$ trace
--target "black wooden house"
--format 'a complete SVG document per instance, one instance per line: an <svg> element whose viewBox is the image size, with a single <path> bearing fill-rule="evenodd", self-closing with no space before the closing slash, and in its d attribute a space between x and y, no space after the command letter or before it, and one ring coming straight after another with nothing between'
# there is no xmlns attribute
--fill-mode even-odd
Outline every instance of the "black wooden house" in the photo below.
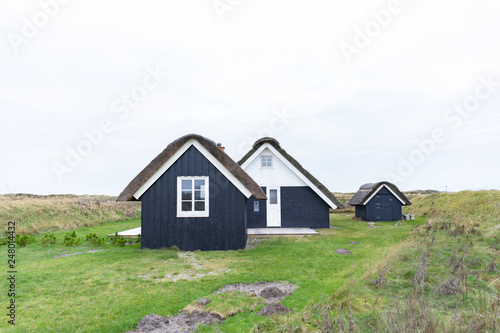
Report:
<svg viewBox="0 0 500 333"><path fill-rule="evenodd" d="M268 199L259 185L235 162L211 140L196 134L190 134L180 138L170 144L134 178L119 196L118 201L141 201L142 210L141 225L141 247L157 249L176 245L182 250L233 250L245 248L247 238L247 199L251 197L262 200Z"/></svg>
<svg viewBox="0 0 500 333"><path fill-rule="evenodd" d="M383 182L363 184L360 188L348 202L349 205L355 206L355 216L366 221L394 221L402 219L402 205L411 205L411 203L405 195L392 183L383 181Z"/></svg>

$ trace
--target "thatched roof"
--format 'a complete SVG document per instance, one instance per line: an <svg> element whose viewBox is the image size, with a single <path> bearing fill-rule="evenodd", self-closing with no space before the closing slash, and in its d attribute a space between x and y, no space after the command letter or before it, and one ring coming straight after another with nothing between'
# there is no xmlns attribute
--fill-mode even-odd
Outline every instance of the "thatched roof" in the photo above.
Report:
<svg viewBox="0 0 500 333"><path fill-rule="evenodd" d="M267 198L265 194L259 185L233 160L217 146L215 142L202 136L195 134L188 134L172 142L135 177L128 185L119 196L117 201L137 201L132 195L138 190L189 140L194 139L200 143L212 155L245 187L249 190L256 199L266 200Z"/></svg>
<svg viewBox="0 0 500 333"><path fill-rule="evenodd" d="M360 188L349 201L348 204L353 206L360 205L364 205L365 201L376 192L378 188L383 185L387 186L391 190L402 200L404 201L404 205L411 205L411 203L407 197L393 184L389 182L385 181L374 183L368 183L361 186Z"/></svg>
<svg viewBox="0 0 500 333"><path fill-rule="evenodd" d="M248 160L263 144L267 143L274 147L278 152L300 172L329 199L339 208L343 208L346 206L340 202L325 186L310 173L296 160L290 155L281 147L276 139L269 137L265 137L256 141L251 149L238 163L240 166Z"/></svg>

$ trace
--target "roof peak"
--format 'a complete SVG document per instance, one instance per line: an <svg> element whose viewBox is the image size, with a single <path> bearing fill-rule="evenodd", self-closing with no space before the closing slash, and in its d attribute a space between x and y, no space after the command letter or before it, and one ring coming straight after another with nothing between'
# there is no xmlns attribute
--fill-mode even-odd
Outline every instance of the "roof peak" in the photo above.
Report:
<svg viewBox="0 0 500 333"><path fill-rule="evenodd" d="M388 185L394 188L396 188L398 187L394 184L387 181L378 181L380 182L370 183L366 183L362 185L361 185L359 189L366 189L377 188L382 185Z"/></svg>
<svg viewBox="0 0 500 333"><path fill-rule="evenodd" d="M270 137L264 137L259 139L253 144L253 148L256 148L261 145L265 143L269 143L274 146L279 147L280 147L280 145L278 141L274 138Z"/></svg>

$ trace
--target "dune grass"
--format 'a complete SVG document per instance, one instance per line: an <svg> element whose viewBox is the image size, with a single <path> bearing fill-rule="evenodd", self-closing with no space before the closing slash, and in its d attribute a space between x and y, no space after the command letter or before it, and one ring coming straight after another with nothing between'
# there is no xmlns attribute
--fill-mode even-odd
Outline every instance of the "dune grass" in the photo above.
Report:
<svg viewBox="0 0 500 333"><path fill-rule="evenodd" d="M428 195L418 196L412 198L412 205L404 208L406 212L419 216L430 217L442 221L452 222L456 225L461 225L470 229L480 232L487 237L494 237L500 235L500 191L492 191L463 191L455 193L436 193Z"/></svg>
<svg viewBox="0 0 500 333"><path fill-rule="evenodd" d="M313 331L330 332L371 332L375 331L396 332L500 332L500 277L498 270L500 243L498 238L486 237L454 223L430 220L423 223L423 218L418 218L405 240L388 248L389 252L385 257L367 268L364 275L338 287L327 299L309 304L303 312L256 325L252 332L309 332Z"/></svg>
<svg viewBox="0 0 500 333"><path fill-rule="evenodd" d="M83 227L97 225L102 223L120 221L140 217L140 203L130 203L116 202L116 197L104 196L95 196L55 195L43 196L23 194L11 194L7 195L0 195L0 224L1 230L6 230L7 221L16 221L18 234L34 233L35 234L56 230L74 230Z"/></svg>

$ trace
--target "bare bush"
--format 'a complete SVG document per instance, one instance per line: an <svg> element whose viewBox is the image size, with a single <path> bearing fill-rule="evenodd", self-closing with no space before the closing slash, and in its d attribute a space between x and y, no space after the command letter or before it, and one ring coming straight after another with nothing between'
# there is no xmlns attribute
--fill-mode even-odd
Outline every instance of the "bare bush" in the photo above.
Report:
<svg viewBox="0 0 500 333"><path fill-rule="evenodd" d="M381 287L385 282L385 276L387 273L389 269L389 266L387 266L381 271L383 272L378 273L378 278L372 281L376 287Z"/></svg>
<svg viewBox="0 0 500 333"><path fill-rule="evenodd" d="M462 292L462 288L460 279L455 276L452 275L449 279L440 286L438 287L436 291L438 294L447 295L455 294L460 293Z"/></svg>
<svg viewBox="0 0 500 333"><path fill-rule="evenodd" d="M429 333L440 332L443 330L437 328L443 328L444 326L442 322L438 319L435 312L422 296L409 297L403 301L395 301L395 305L393 308L389 308L388 311L381 316L381 322L385 332L403 333L406 332L424 332Z"/></svg>

